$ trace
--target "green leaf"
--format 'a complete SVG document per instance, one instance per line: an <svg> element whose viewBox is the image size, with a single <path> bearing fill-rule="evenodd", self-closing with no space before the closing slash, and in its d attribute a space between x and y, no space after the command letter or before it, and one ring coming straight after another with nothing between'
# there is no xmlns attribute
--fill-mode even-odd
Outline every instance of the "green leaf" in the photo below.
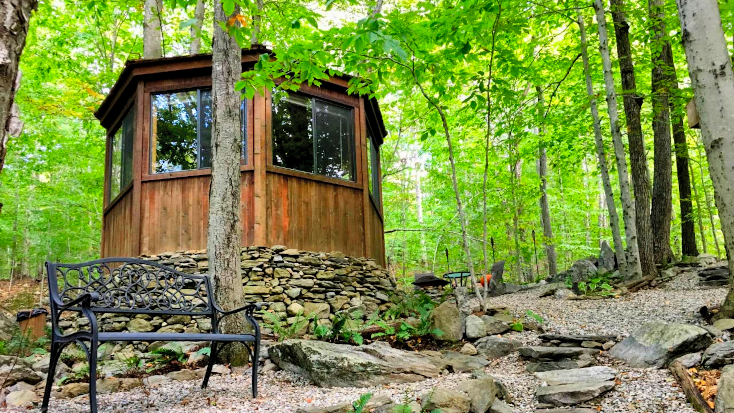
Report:
<svg viewBox="0 0 734 413"><path fill-rule="evenodd" d="M222 7L224 12L226 16L230 16L234 11L235 7L235 4L234 0L222 0Z"/></svg>
<svg viewBox="0 0 734 413"><path fill-rule="evenodd" d="M179 28L182 29L189 27L197 23L198 20L195 18L191 18L180 23Z"/></svg>

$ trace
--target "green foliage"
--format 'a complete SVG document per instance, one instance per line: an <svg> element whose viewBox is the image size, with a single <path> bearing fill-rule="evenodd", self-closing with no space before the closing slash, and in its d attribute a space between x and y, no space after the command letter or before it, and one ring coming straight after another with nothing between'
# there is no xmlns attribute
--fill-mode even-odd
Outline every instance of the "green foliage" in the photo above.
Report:
<svg viewBox="0 0 734 413"><path fill-rule="evenodd" d="M524 326L522 322L520 321L515 321L511 323L510 324L510 328L514 331L522 332L524 330Z"/></svg>
<svg viewBox="0 0 734 413"><path fill-rule="evenodd" d="M314 316L314 334L318 339L328 341L350 343L358 345L362 345L364 341L361 331L363 326L360 320L362 315L358 312L354 313L343 311L335 314L331 321L331 325L323 324Z"/></svg>
<svg viewBox="0 0 734 413"><path fill-rule="evenodd" d="M527 310L526 315L531 318L535 320L540 324L542 324L545 322L544 321L543 317L536 313L531 310Z"/></svg>
<svg viewBox="0 0 734 413"><path fill-rule="evenodd" d="M290 324L281 320L277 314L264 310L260 312L264 319L261 324L263 328L271 329L278 339L280 341L297 337L308 326L310 319L304 316L302 311L296 314L294 323Z"/></svg>
<svg viewBox="0 0 734 413"><path fill-rule="evenodd" d="M582 294L587 295L610 296L614 296L613 288L611 284L610 277L607 273L602 275L597 275L591 278L586 282L578 282L578 289Z"/></svg>
<svg viewBox="0 0 734 413"><path fill-rule="evenodd" d="M184 363L187 358L186 354L178 344L172 343L166 346L157 348L150 353L153 357L152 362L152 367L147 370L152 371L162 366L165 366L174 362Z"/></svg>
<svg viewBox="0 0 734 413"><path fill-rule="evenodd" d="M368 403L372 396L372 393L366 393L361 395L360 395L359 399L356 401L352 403L353 412L356 413L362 413L366 407L367 403Z"/></svg>

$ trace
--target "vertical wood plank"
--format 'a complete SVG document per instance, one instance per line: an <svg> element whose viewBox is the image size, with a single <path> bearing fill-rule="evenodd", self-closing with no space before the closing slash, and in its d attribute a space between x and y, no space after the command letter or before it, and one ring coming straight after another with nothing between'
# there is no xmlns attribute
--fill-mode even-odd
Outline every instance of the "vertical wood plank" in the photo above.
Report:
<svg viewBox="0 0 734 413"><path fill-rule="evenodd" d="M363 225L362 229L364 236L362 236L364 252L362 255L366 257L372 254L372 241L371 236L372 232L370 216L371 209L368 180L367 149L367 133L365 105L365 100L361 96L359 100L358 121L358 145L360 149L360 154L358 163L361 167L362 175L362 179L360 182L362 186L363 200L361 207L362 215L362 221Z"/></svg>
<svg viewBox="0 0 734 413"><path fill-rule="evenodd" d="M266 144L269 134L268 115L270 111L269 91L266 91L265 97L255 93L253 101L254 110L253 135L254 144L253 153L254 179L254 208L253 212L254 220L254 244L263 246L267 245L266 239L267 221L267 202L266 171L267 157Z"/></svg>

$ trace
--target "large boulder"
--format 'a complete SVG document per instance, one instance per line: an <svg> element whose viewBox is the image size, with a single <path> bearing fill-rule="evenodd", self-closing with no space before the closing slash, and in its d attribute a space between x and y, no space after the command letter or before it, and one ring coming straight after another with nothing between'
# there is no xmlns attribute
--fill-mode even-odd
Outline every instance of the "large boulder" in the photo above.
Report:
<svg viewBox="0 0 734 413"><path fill-rule="evenodd" d="M479 354L489 359L497 359L508 355L516 351L520 344L518 341L497 336L489 336L478 340L474 344Z"/></svg>
<svg viewBox="0 0 734 413"><path fill-rule="evenodd" d="M466 337L471 340L478 339L487 336L487 328L484 321L479 317L475 315L470 315L466 317L465 326L466 324Z"/></svg>
<svg viewBox="0 0 734 413"><path fill-rule="evenodd" d="M569 274L573 283L584 282L590 278L596 276L597 272L597 268L591 261L587 260L577 260L572 266L569 271Z"/></svg>
<svg viewBox="0 0 734 413"><path fill-rule="evenodd" d="M422 407L424 411L432 412L437 410L443 413L468 413L470 410L471 400L467 395L460 391L437 387L431 392L421 397L423 401Z"/></svg>
<svg viewBox="0 0 734 413"><path fill-rule="evenodd" d="M615 385L615 381L605 381L601 382L574 383L539 387L536 392L536 396L539 402L556 406L564 406L575 405L595 398L607 391L613 389Z"/></svg>
<svg viewBox="0 0 734 413"><path fill-rule="evenodd" d="M458 390L467 394L471 401L471 406L470 411L473 413L486 413L493 404L498 392L497 387L493 378L489 376L481 378L462 381L457 387Z"/></svg>
<svg viewBox="0 0 734 413"><path fill-rule="evenodd" d="M431 357L413 352L408 352L391 348L387 343L377 342L361 347L308 340L287 340L271 347L269 351L272 361L282 369L300 374L319 386L326 387L367 387L391 383L415 382L439 376L440 369L433 363Z"/></svg>
<svg viewBox="0 0 734 413"><path fill-rule="evenodd" d="M615 253L606 240L603 240L601 244L600 253L597 264L599 269L603 268L609 272L613 271L616 267L616 260Z"/></svg>
<svg viewBox="0 0 734 413"><path fill-rule="evenodd" d="M718 389L715 404L715 413L734 413L734 366L727 366L722 371L721 377L718 382Z"/></svg>
<svg viewBox="0 0 734 413"><path fill-rule="evenodd" d="M703 350L711 344L712 340L708 332L701 327L685 324L670 324L655 320L642 326L629 337L614 346L608 353L613 357L623 360L630 366L636 368L655 367L659 368L664 366L674 359L682 355Z"/></svg>
<svg viewBox="0 0 734 413"><path fill-rule="evenodd" d="M433 328L439 330L443 333L439 335L438 334L434 335L435 340L446 341L457 342L462 340L464 335L464 323L462 315L456 305L448 301L446 301L434 309L432 314L433 324Z"/></svg>
<svg viewBox="0 0 734 413"><path fill-rule="evenodd" d="M703 354L702 361L703 359L705 367L714 368L726 365L734 363L734 341L728 341L726 342L716 343L707 348Z"/></svg>

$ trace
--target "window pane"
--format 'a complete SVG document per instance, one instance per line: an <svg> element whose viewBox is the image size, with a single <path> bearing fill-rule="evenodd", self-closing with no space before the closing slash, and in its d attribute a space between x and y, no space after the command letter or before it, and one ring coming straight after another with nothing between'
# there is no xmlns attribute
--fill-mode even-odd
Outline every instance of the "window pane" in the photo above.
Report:
<svg viewBox="0 0 734 413"><path fill-rule="evenodd" d="M110 149L111 150L110 167L110 171L109 200L113 200L119 193L121 188L120 182L122 166L122 141L123 129L121 125L111 138Z"/></svg>
<svg viewBox="0 0 734 413"><path fill-rule="evenodd" d="M283 92L274 92L272 108L272 130L273 164L281 167L314 173L314 154L311 99L292 93L285 99Z"/></svg>
<svg viewBox="0 0 734 413"><path fill-rule="evenodd" d="M314 127L316 139L316 173L331 177L349 180L354 180L354 146L352 110L347 108L316 100L314 106Z"/></svg>
<svg viewBox="0 0 734 413"><path fill-rule="evenodd" d="M201 90L200 95L201 116L200 123L200 133L199 142L201 147L199 168L210 168L212 159L211 141L212 127L211 90Z"/></svg>
<svg viewBox="0 0 734 413"><path fill-rule="evenodd" d="M197 118L198 114L197 99L197 91L179 92L153 95L151 99L152 134L151 151L152 156L151 163L151 171L155 173L173 172L197 168Z"/></svg>

